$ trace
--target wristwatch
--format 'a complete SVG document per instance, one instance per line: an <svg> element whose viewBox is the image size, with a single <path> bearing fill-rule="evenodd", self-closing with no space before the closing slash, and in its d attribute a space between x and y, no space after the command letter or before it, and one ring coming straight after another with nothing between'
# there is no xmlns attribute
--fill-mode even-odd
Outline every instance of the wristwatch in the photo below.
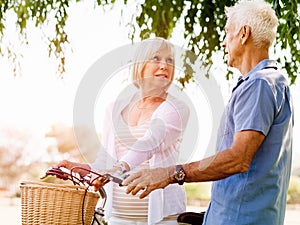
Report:
<svg viewBox="0 0 300 225"><path fill-rule="evenodd" d="M183 169L182 165L176 165L175 169L174 178L176 182L180 185L182 185L184 183L186 175L185 171Z"/></svg>
<svg viewBox="0 0 300 225"><path fill-rule="evenodd" d="M119 167L121 170L122 174L126 173L127 171L127 170L124 164L120 162L116 162L113 166L114 167Z"/></svg>

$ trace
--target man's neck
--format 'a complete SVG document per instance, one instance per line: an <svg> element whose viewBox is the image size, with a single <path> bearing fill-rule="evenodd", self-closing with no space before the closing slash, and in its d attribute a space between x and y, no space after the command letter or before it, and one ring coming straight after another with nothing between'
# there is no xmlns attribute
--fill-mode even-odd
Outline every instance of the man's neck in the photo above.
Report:
<svg viewBox="0 0 300 225"><path fill-rule="evenodd" d="M238 68L241 73L243 77L247 74L259 63L263 60L268 59L269 59L269 55L267 50L259 49L253 49L252 51L248 51L249 54L245 54L242 61L240 68Z"/></svg>

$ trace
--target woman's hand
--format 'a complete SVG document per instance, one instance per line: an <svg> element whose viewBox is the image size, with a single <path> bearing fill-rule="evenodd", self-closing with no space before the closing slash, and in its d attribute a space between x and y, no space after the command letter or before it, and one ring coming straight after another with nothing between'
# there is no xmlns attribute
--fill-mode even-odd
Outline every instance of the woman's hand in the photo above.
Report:
<svg viewBox="0 0 300 225"><path fill-rule="evenodd" d="M81 163L73 162L66 160L64 160L60 162L57 165L57 167L63 167L69 170L70 170L75 167L81 167L84 169L76 168L72 170L72 171L79 174L83 177L87 175L89 173L88 169L89 170L91 169L89 165L84 163Z"/></svg>
<svg viewBox="0 0 300 225"><path fill-rule="evenodd" d="M93 180L91 184L92 185L94 186L94 191L97 191L102 187L109 182L110 182L110 178L109 180L108 177L102 176L104 177L100 177L98 178Z"/></svg>
<svg viewBox="0 0 300 225"><path fill-rule="evenodd" d="M94 186L94 190L97 191L106 184L111 181L112 181L112 177L109 175L121 177L121 172L120 168L116 167L114 167L112 168L107 170L103 170L96 172L99 174L104 175L102 176L98 176L94 174L92 174L91 182L92 183L90 184Z"/></svg>

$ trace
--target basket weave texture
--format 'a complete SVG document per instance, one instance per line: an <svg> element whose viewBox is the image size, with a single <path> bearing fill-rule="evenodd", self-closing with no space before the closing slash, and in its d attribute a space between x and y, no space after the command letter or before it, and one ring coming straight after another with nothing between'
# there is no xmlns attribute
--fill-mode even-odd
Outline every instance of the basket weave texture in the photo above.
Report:
<svg viewBox="0 0 300 225"><path fill-rule="evenodd" d="M84 197L86 188L82 186L55 184L43 182L37 182L25 181L20 183L21 195L22 219L22 225L41 225L45 224L50 225L56 224L57 225L82 225L82 205L84 200L84 225L90 225L93 217L95 208L99 198L99 194L94 192L88 191L86 193L85 200Z"/></svg>

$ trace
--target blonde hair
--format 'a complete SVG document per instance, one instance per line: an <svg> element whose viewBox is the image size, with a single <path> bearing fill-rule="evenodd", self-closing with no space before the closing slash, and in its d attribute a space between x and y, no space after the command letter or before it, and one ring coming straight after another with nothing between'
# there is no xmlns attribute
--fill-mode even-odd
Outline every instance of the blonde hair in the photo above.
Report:
<svg viewBox="0 0 300 225"><path fill-rule="evenodd" d="M170 51L173 57L174 55L174 46L167 40L163 38L157 37L156 38L146 39L141 42L138 46L133 59L133 64L131 68L132 81L134 85L138 88L140 87L139 82L142 78L143 74L142 75L143 71L145 65L155 53L162 49L166 49ZM174 74L171 76L174 77Z"/></svg>
<svg viewBox="0 0 300 225"><path fill-rule="evenodd" d="M259 48L269 48L275 40L278 24L278 19L271 5L263 0L251 0L253 1L245 0L241 0L231 7L226 7L225 10L226 15L230 21L234 23L236 32L237 34L244 25L248 25L251 29L251 35L253 39L255 46Z"/></svg>

